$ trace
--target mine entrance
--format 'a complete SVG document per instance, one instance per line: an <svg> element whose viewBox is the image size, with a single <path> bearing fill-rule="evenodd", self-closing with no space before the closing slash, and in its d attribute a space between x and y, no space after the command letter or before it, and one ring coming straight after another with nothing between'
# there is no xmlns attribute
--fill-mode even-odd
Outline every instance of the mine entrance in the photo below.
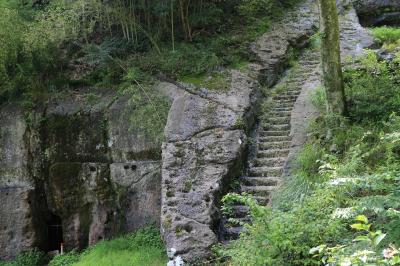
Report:
<svg viewBox="0 0 400 266"><path fill-rule="evenodd" d="M47 224L48 232L48 251L59 250L59 252L61 248L61 244L63 243L63 238L62 221L60 217L56 215L51 213Z"/></svg>

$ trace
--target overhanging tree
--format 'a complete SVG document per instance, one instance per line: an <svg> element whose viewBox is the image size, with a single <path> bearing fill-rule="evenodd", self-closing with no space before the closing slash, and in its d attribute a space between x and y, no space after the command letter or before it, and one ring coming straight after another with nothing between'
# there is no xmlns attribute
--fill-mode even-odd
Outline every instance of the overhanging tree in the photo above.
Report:
<svg viewBox="0 0 400 266"><path fill-rule="evenodd" d="M336 0L318 0L320 11L320 29L322 38L321 43L322 72L323 76L323 84L326 94L326 102L327 112L331 114L344 115L346 111L344 87L341 63L340 48L339 22L336 4Z"/></svg>

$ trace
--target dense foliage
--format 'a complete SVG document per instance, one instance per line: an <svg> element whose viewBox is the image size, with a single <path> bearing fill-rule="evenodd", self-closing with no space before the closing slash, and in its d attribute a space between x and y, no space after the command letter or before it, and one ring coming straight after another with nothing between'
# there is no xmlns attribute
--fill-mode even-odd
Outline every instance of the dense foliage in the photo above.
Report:
<svg viewBox="0 0 400 266"><path fill-rule="evenodd" d="M332 117L324 112L310 129L311 140L298 157L297 169L292 177L288 178L284 186L275 197L275 208L271 209L252 203L253 225L246 225L247 231L242 234L239 240L235 241L227 248L218 249L218 255L223 258L228 257L231 264L238 265L398 265L397 248L400 244L400 193L399 188L400 178L400 118L397 113L400 102L398 87L400 53L391 63L378 61L376 57L371 51L361 61L361 68L346 70L346 85L350 106L350 119ZM224 199L227 205L237 201L252 202L245 196L229 195ZM320 89L313 101L324 111L324 97ZM365 215L364 222L353 220L359 215ZM381 254L384 247L386 253L385 257ZM376 245L370 244L376 242L379 234L379 241ZM344 264L351 262L355 264Z"/></svg>
<svg viewBox="0 0 400 266"><path fill-rule="evenodd" d="M221 66L236 64L249 58L247 47L248 42L260 33L264 32L272 15L277 16L283 8L290 6L294 1L263 0L207 1L193 1L181 0L165 1L143 0L123 0L104 2L100 0L64 0L42 1L0 0L0 36L2 41L0 45L0 103L24 95L36 104L47 94L74 86L99 84L114 85L120 83L127 70L134 66L149 74L161 73L174 77L189 75L199 75L216 69Z"/></svg>

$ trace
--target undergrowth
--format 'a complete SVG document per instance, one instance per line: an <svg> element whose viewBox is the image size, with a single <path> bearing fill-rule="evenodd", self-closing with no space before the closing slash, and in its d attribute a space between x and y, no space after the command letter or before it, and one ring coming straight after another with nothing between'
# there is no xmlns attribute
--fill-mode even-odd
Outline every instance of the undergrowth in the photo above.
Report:
<svg viewBox="0 0 400 266"><path fill-rule="evenodd" d="M167 259L158 229L154 227L150 227L138 231L134 234L113 239L102 241L80 253L72 252L56 256L49 264L49 266L70 266L68 265L81 266L136 266L146 265L153 266L157 266L166 265Z"/></svg>

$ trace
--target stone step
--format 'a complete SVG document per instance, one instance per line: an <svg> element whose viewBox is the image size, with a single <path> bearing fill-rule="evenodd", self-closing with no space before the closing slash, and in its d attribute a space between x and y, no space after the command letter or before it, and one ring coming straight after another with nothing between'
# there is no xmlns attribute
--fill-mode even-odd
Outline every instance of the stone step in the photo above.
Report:
<svg viewBox="0 0 400 266"><path fill-rule="evenodd" d="M310 75L313 71L313 70L307 67L308 68L300 68L295 71L295 73L303 74L308 75ZM298 63L301 64L301 62Z"/></svg>
<svg viewBox="0 0 400 266"><path fill-rule="evenodd" d="M230 216L237 218L241 218L245 217L249 215L250 208L248 206L240 205L235 205L234 207L233 205L232 215Z"/></svg>
<svg viewBox="0 0 400 266"><path fill-rule="evenodd" d="M269 114L272 117L289 117L290 119L291 115L291 112L287 111L270 111Z"/></svg>
<svg viewBox="0 0 400 266"><path fill-rule="evenodd" d="M257 152L257 158L274 158L279 157L288 156L288 155L290 151L289 149L273 149L269 150L261 150Z"/></svg>
<svg viewBox="0 0 400 266"><path fill-rule="evenodd" d="M252 197L258 202L258 204L265 206L269 204L270 200L270 197L268 196L256 196Z"/></svg>
<svg viewBox="0 0 400 266"><path fill-rule="evenodd" d="M269 130L271 131L275 130L279 131L288 130L290 129L290 124L287 123L283 124L270 124L266 123L263 127L265 130Z"/></svg>
<svg viewBox="0 0 400 266"><path fill-rule="evenodd" d="M301 81L289 81L285 82L286 90L287 91L300 91L301 88L304 84L306 79L305 79Z"/></svg>
<svg viewBox="0 0 400 266"><path fill-rule="evenodd" d="M235 240L239 238L240 234L244 229L243 227L238 225L239 226L224 226L224 229L222 233L223 235L223 239L226 241Z"/></svg>
<svg viewBox="0 0 400 266"><path fill-rule="evenodd" d="M278 167L282 167L284 164L286 160L286 157L278 157L274 158L259 158L254 160L254 166L258 166L257 167L261 166Z"/></svg>
<svg viewBox="0 0 400 266"><path fill-rule="evenodd" d="M259 142L262 143L260 142L276 141L290 141L292 140L291 136L268 136L266 137L259 137Z"/></svg>
<svg viewBox="0 0 400 266"><path fill-rule="evenodd" d="M274 105L277 106L275 105L288 104L293 105L296 101L296 99L282 99L280 100L274 100Z"/></svg>
<svg viewBox="0 0 400 266"><path fill-rule="evenodd" d="M297 96L295 95L290 95L280 94L276 96L275 96L271 99L276 100L278 101L281 100L287 101L294 100L294 101L297 100Z"/></svg>
<svg viewBox="0 0 400 266"><path fill-rule="evenodd" d="M277 112L282 111L292 111L293 107L275 107L270 111L279 111Z"/></svg>
<svg viewBox="0 0 400 266"><path fill-rule="evenodd" d="M259 149L262 150L270 149L274 149L281 148L279 149L288 148L291 146L291 141L270 141L268 142L260 142L259 145Z"/></svg>
<svg viewBox="0 0 400 266"><path fill-rule="evenodd" d="M298 97L296 96L300 95L301 91L300 89L296 90L287 90L281 93L280 95L285 96L293 96Z"/></svg>
<svg viewBox="0 0 400 266"><path fill-rule="evenodd" d="M242 193L243 192L245 192L255 196L260 196L264 197L266 196L270 196L272 192L276 189L276 186L241 186Z"/></svg>
<svg viewBox="0 0 400 266"><path fill-rule="evenodd" d="M280 177L244 177L243 180L243 184L247 186L277 186L280 181L281 181Z"/></svg>
<svg viewBox="0 0 400 266"><path fill-rule="evenodd" d="M305 65L309 66L311 65L315 65L315 66L321 63L320 62L319 60L307 60L300 63L304 66Z"/></svg>
<svg viewBox="0 0 400 266"><path fill-rule="evenodd" d="M290 123L290 115L289 117L287 116L272 116L267 119L269 123L273 124L277 124Z"/></svg>
<svg viewBox="0 0 400 266"><path fill-rule="evenodd" d="M281 176L283 172L283 168L282 166L278 167L270 167L266 166L264 167L251 167L249 170L249 176L252 177L260 177L277 176Z"/></svg>
<svg viewBox="0 0 400 266"><path fill-rule="evenodd" d="M290 131L289 130L281 131L270 131L266 130L264 131L260 131L259 134L261 136L266 136L264 137L271 136L288 136L290 135Z"/></svg>
<svg viewBox="0 0 400 266"><path fill-rule="evenodd" d="M274 108L293 108L294 106L294 102L283 102L285 103L278 102L274 102L273 104Z"/></svg>
<svg viewBox="0 0 400 266"><path fill-rule="evenodd" d="M306 81L306 79L307 78L303 77L299 76L301 77L297 76L288 80L291 82L302 82L302 83Z"/></svg>
<svg viewBox="0 0 400 266"><path fill-rule="evenodd" d="M238 218L234 218L238 225L247 224L252 224L252 220L250 215L247 215L249 216Z"/></svg>

